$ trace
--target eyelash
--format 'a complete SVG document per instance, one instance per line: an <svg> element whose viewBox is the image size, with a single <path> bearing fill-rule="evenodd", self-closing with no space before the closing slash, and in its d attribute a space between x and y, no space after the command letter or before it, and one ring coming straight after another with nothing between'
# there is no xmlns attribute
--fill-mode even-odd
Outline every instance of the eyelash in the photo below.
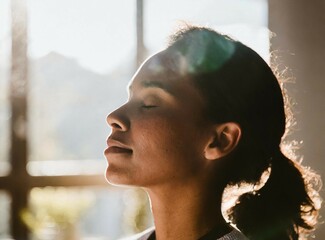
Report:
<svg viewBox="0 0 325 240"><path fill-rule="evenodd" d="M154 105L142 105L142 108L147 109L158 107Z"/></svg>

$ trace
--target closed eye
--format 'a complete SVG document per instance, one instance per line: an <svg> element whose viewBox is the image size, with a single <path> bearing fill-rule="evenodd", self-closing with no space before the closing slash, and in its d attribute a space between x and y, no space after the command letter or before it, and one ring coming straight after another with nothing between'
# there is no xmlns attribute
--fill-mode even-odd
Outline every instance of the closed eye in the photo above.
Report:
<svg viewBox="0 0 325 240"><path fill-rule="evenodd" d="M155 105L142 105L142 108L148 109L158 107Z"/></svg>

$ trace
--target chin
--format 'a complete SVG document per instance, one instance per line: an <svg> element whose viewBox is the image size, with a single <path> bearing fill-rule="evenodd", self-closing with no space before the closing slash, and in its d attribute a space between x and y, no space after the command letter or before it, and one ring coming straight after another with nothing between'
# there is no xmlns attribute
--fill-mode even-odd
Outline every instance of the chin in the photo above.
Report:
<svg viewBox="0 0 325 240"><path fill-rule="evenodd" d="M108 167L106 173L106 179L109 184L116 186L133 186L137 185L130 179L130 174L124 171L118 171L112 167Z"/></svg>

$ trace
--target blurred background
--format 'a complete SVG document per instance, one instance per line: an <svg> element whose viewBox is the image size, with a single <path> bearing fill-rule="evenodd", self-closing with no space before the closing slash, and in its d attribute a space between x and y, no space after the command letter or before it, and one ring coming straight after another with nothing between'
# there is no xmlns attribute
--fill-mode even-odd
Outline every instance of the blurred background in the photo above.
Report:
<svg viewBox="0 0 325 240"><path fill-rule="evenodd" d="M297 122L294 131L286 140L296 140L300 146L297 151L303 158L303 163L313 168L320 174L324 175L325 137L325 0L179 0L175 1L155 0L1 0L0 5L0 239L74 239L111 240L130 235L153 225L146 196L143 192L130 188L118 188L107 184L104 177L106 161L103 155L109 130L105 120L107 114L127 99L126 86L139 64L147 57L163 48L168 35L183 21L212 27L243 42L255 50L269 63L277 65L279 71L285 70L292 83L287 84L288 93L295 100L294 111ZM325 239L325 231L322 224L316 233L316 239ZM277 58L271 60L269 52L274 52Z"/></svg>

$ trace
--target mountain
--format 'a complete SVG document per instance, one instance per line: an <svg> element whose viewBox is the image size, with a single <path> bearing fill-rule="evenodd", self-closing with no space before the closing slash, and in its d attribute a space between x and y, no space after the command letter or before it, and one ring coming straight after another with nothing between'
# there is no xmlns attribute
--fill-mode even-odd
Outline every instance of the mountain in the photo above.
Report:
<svg viewBox="0 0 325 240"><path fill-rule="evenodd" d="M69 58L57 53L53 52L43 57L30 61L30 82L29 86L30 90L30 103L29 120L31 128L31 160L37 160L70 159L101 158L106 139L109 129L105 121L107 114L125 101L127 97L125 89L134 71L133 64L126 62L110 73L103 75L95 73L88 69L83 68L75 59Z"/></svg>

